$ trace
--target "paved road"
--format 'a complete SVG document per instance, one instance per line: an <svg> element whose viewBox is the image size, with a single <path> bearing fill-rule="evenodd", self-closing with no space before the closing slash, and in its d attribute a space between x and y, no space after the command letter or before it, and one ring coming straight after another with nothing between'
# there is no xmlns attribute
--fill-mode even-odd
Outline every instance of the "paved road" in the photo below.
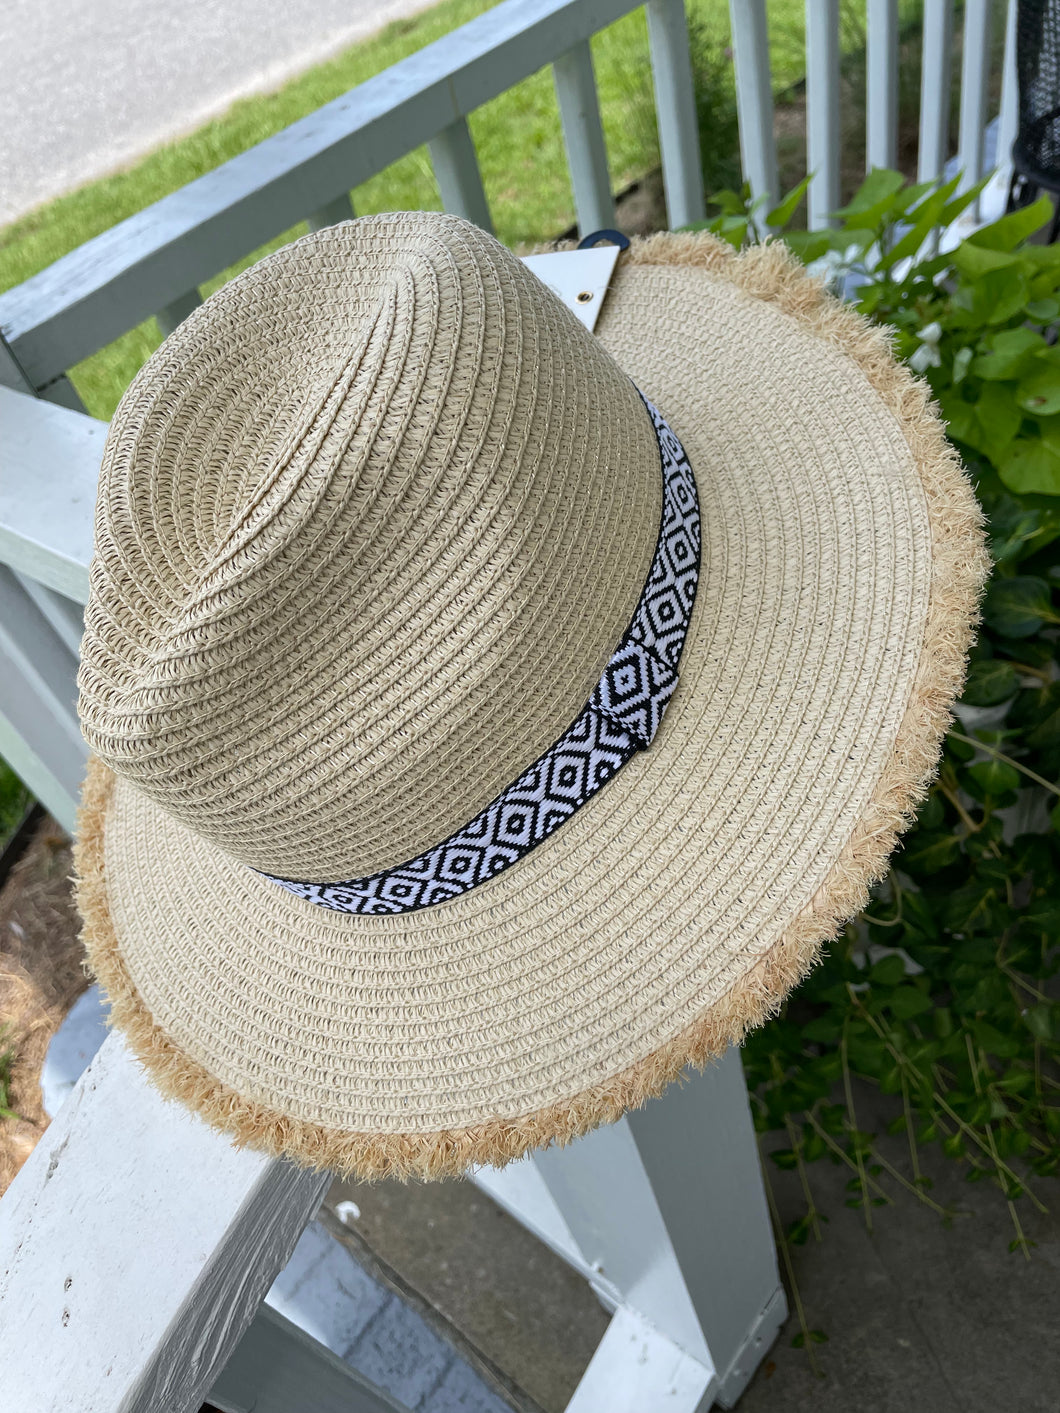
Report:
<svg viewBox="0 0 1060 1413"><path fill-rule="evenodd" d="M423 9L431 0L0 0L0 224L44 201L124 165L172 137L195 128L245 94L268 89L398 17Z"/></svg>

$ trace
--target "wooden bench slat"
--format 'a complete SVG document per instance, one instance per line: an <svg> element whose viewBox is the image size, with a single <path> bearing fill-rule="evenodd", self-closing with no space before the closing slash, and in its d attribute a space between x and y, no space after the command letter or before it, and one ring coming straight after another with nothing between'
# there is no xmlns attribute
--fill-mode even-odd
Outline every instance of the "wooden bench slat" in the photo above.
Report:
<svg viewBox="0 0 1060 1413"><path fill-rule="evenodd" d="M324 1194L328 1177L242 1149L182 1107L164 1099L146 1078L117 1034L108 1039L0 1203L0 1383L5 1407L54 1413L178 1413L199 1408Z"/></svg>

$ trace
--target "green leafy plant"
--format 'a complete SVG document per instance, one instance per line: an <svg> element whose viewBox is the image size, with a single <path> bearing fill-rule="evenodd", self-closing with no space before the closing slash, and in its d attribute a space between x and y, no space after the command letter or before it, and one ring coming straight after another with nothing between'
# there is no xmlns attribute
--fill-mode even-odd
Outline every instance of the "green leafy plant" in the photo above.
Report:
<svg viewBox="0 0 1060 1413"><path fill-rule="evenodd" d="M19 779L1 759L0 761L0 849L6 844L22 820L31 802L31 796Z"/></svg>
<svg viewBox="0 0 1060 1413"><path fill-rule="evenodd" d="M726 47L717 25L711 24L704 10L690 9L688 13L689 42L704 187L708 191L723 187L739 180L740 171L738 123L734 74L730 49Z"/></svg>
<svg viewBox="0 0 1060 1413"><path fill-rule="evenodd" d="M12 1071L17 1058L15 1046L11 1042L11 1033L9 1027L0 1027L0 1119L17 1121L20 1116L11 1107L10 1093L12 1084Z"/></svg>
<svg viewBox="0 0 1060 1413"><path fill-rule="evenodd" d="M956 728L947 737L938 780L870 908L832 947L777 1020L750 1037L743 1053L759 1132L785 1135L771 1159L800 1177L806 1210L784 1233L795 1244L821 1232L807 1164L826 1157L849 1168L849 1204L864 1209L866 1222L898 1185L946 1215L921 1167L923 1145L937 1145L974 1180L995 1183L1012 1214L1012 1250L1030 1251L1016 1203L1042 1204L1040 1181L1060 1171L1060 604L1060 302L1060 248L1029 241L1052 214L1047 200L1012 212L947 249L946 229L978 194L958 191L959 182L908 185L899 173L876 170L825 232L788 231L807 183L766 214L745 191L720 193L709 228L736 246L773 233L873 320L892 329L896 353L927 377L988 515L995 566ZM902 1168L888 1161L856 1113L854 1076L892 1098L891 1132L908 1137L908 1161Z"/></svg>

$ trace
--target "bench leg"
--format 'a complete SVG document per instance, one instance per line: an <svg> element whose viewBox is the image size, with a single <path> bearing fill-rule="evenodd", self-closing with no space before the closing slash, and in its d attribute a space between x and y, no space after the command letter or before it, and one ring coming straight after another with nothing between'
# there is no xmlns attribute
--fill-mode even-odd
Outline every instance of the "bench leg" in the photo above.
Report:
<svg viewBox="0 0 1060 1413"><path fill-rule="evenodd" d="M548 1149L498 1172L486 1169L474 1175L479 1185L580 1270L616 1315L570 1406L570 1413L633 1413L648 1407L688 1413L733 1405L775 1338L788 1310L780 1280L739 1052L732 1048L721 1060L612 1125L597 1130L565 1148ZM657 1380L650 1396L644 1380Z"/></svg>
<svg viewBox="0 0 1060 1413"><path fill-rule="evenodd" d="M739 1051L732 1047L721 1061L628 1116L628 1123L719 1378L716 1400L723 1407L732 1407L775 1338L788 1313L779 1271Z"/></svg>

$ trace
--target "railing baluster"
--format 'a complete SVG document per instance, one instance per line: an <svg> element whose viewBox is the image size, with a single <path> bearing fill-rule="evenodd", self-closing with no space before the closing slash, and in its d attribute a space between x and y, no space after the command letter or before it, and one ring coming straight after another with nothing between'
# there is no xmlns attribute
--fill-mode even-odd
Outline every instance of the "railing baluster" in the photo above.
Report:
<svg viewBox="0 0 1060 1413"><path fill-rule="evenodd" d="M839 204L839 23L838 0L806 0L807 169L814 174L808 190L808 223L810 229L821 229L834 223L833 215Z"/></svg>
<svg viewBox="0 0 1060 1413"><path fill-rule="evenodd" d="M897 160L898 94L898 0L867 0L867 101L866 170L876 167L894 169Z"/></svg>
<svg viewBox="0 0 1060 1413"><path fill-rule="evenodd" d="M163 338L168 337L188 316L196 308L203 302L198 289L192 289L160 310L155 317Z"/></svg>
<svg viewBox="0 0 1060 1413"><path fill-rule="evenodd" d="M668 223L673 229L704 219L705 210L697 115L686 18L683 0L648 0L646 7Z"/></svg>
<svg viewBox="0 0 1060 1413"><path fill-rule="evenodd" d="M1009 0L1006 27L999 128L996 161L998 168L1006 168L1011 160L1012 147L1017 135L1019 123L1019 101L1016 56L1016 36L1017 0Z"/></svg>
<svg viewBox="0 0 1060 1413"><path fill-rule="evenodd" d="M0 753L66 830L73 830L87 750L79 728L76 707L77 659L49 623L14 572L0 564Z"/></svg>
<svg viewBox="0 0 1060 1413"><path fill-rule="evenodd" d="M921 89L918 164L918 181L930 181L941 175L949 155L949 104L951 85L951 67L953 28L953 0L924 0Z"/></svg>
<svg viewBox="0 0 1060 1413"><path fill-rule="evenodd" d="M736 83L742 168L754 197L766 196L767 205L776 202L778 194L777 164L773 124L773 107L765 0L729 0Z"/></svg>
<svg viewBox="0 0 1060 1413"><path fill-rule="evenodd" d="M353 218L355 213L350 193L344 193L311 213L308 218L308 226L310 231L316 231Z"/></svg>
<svg viewBox="0 0 1060 1413"><path fill-rule="evenodd" d="M984 138L990 69L991 0L965 0L960 107L959 158L962 175L960 190L966 190L978 181L983 169ZM977 202L972 211L973 219L977 219L978 206Z"/></svg>
<svg viewBox="0 0 1060 1413"><path fill-rule="evenodd" d="M614 227L615 211L589 41L581 41L553 62L553 73L579 230L583 236L598 229Z"/></svg>
<svg viewBox="0 0 1060 1413"><path fill-rule="evenodd" d="M460 118L437 134L429 143L429 151L443 206L446 211L464 217L492 234L492 222L473 143L465 118Z"/></svg>

